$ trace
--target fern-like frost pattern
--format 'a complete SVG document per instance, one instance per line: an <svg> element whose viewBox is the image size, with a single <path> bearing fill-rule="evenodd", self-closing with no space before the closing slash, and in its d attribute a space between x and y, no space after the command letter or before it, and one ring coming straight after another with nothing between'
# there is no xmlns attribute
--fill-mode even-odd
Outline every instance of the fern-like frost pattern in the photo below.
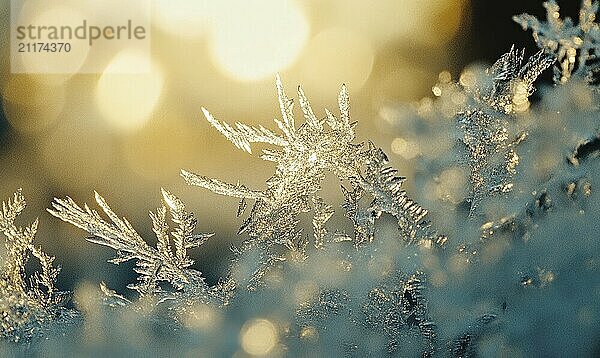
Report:
<svg viewBox="0 0 600 358"><path fill-rule="evenodd" d="M527 133L518 128L510 116L519 111L521 106L529 104L528 99L535 89L533 85L538 76L555 61L552 55L547 55L542 51L535 54L523 65L524 51L513 48L488 69L481 79L465 87L466 94L472 100L457 115L457 123L462 135L461 141L464 146L466 158L470 171L471 193L470 214L475 215L483 199L494 194L511 191L513 185L511 179L516 172L519 159L516 148L526 137Z"/></svg>
<svg viewBox="0 0 600 358"><path fill-rule="evenodd" d="M194 234L197 222L192 213L187 212L184 203L174 195L162 189L163 205L154 212L150 212L157 243L156 247L150 247L126 219L122 219L112 210L103 197L95 193L96 201L111 222L104 220L98 211L91 209L87 204L82 208L70 198L54 200L53 209L48 209L51 214L84 230L93 235L86 240L94 243L116 249L116 256L108 262L118 264L135 259L135 271L138 275L138 281L127 286L142 295L155 295L162 300L171 299L184 293L196 299L211 302L227 299L228 295L218 291L226 285L219 285L212 288L207 285L200 272L190 268L194 262L187 254L188 250L202 245L212 234ZM160 285L162 281L172 285L176 293L165 292ZM167 211L176 227L171 229L167 220Z"/></svg>
<svg viewBox="0 0 600 358"><path fill-rule="evenodd" d="M267 188L262 191L251 190L240 184L230 184L183 170L182 175L188 184L203 187L216 193L242 199L241 209L247 199L256 200L249 216L240 229L240 233L247 232L249 237L244 243L244 250L259 246L265 252L263 269L267 269L273 263L289 258L306 259L306 238L298 227L300 214L313 212L313 246L321 248L328 243L352 240L357 247L372 242L375 232L373 222L385 212L396 217L401 234L400 238L408 243L443 243L444 239L431 232L427 223L423 219L428 212L410 199L402 188L405 178L398 176L396 170L387 166L388 159L381 149L372 144L354 143L356 122L350 120L350 106L347 88L343 85L338 97L339 117L327 110L324 118L319 118L314 112L302 88L298 87L299 102L305 122L297 127L293 112L293 102L286 94L281 81L277 76L277 88L282 120L274 120L282 134L277 134L263 127L257 128L238 123L233 126L218 120L204 108L203 112L208 122L237 147L250 153L252 143L267 143L278 148L263 150L262 159L276 163L276 172L267 182ZM339 180L346 198L345 213L354 223L354 233L350 235L329 230L326 224L336 210L320 196L323 181L327 173L333 173ZM358 206L358 200L368 194L373 198L369 207ZM282 253L276 246L283 247L288 254ZM256 275L264 275L263 270L259 268Z"/></svg>
<svg viewBox="0 0 600 358"><path fill-rule="evenodd" d="M0 335L16 341L29 339L46 325L58 318L64 312L62 307L68 298L67 293L59 291L55 285L60 268L53 265L55 258L45 253L33 243L38 227L37 219L30 225L24 228L16 226L15 221L25 208L26 204L22 191L18 190L14 195L13 199L2 203L2 210L0 214L0 233L4 235L6 252L1 269L0 284L0 310L1 318ZM26 274L26 264L31 257L35 257L39 262L40 270L30 275Z"/></svg>
<svg viewBox="0 0 600 358"><path fill-rule="evenodd" d="M572 78L576 78L592 83L600 68L598 64L598 57L600 53L600 26L596 19L599 7L599 2L590 0L583 0L579 15L579 21L577 25L568 17L561 19L559 6L555 0L551 0L543 3L547 13L547 21L541 21L534 16L527 14L518 15L513 17L514 21L521 25L525 29L531 29L538 47L557 57L557 65L554 70L554 78L557 83L565 83Z"/></svg>

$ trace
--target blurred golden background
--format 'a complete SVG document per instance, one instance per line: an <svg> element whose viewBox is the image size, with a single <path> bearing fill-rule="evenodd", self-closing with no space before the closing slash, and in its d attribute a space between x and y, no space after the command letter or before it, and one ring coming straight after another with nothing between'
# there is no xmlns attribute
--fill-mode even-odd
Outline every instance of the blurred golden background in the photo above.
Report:
<svg viewBox="0 0 600 358"><path fill-rule="evenodd" d="M54 196L71 196L78 202L93 203L93 189L102 194L118 214L128 217L138 231L152 241L150 220L146 214L160 203L160 187L165 187L183 199L199 219L199 230L217 233L206 246L194 253L198 267L213 278L225 266L230 244L240 241L235 234L241 220L235 217L237 201L186 186L178 174L181 168L232 182L239 180L250 187L261 188L273 169L269 164L236 149L203 119L200 108L205 106L219 119L273 127L272 119L279 116L275 87L275 73L280 73L290 97L298 84L302 85L317 112L323 115L325 106L335 111L339 86L346 82L350 92L353 118L358 121L359 139L371 139L390 153L401 152L405 145L379 115L386 104L417 101L430 94L440 72L448 69L453 75L474 57L486 59L485 46L478 45L482 40L475 25L490 27L473 15L484 3L466 0L380 0L372 2L353 0L255 0L154 0L152 15L152 71L140 74L10 75L8 55L8 1L2 9L2 44L0 82L3 116L0 120L0 196L4 200L21 186L30 205L23 217L42 219L37 241L63 265L62 282L65 290L81 279L96 282L105 277L115 277L109 286L119 289L130 279L117 276L125 271L104 262L113 252L85 242L83 232L50 217L45 211ZM540 1L533 6L506 8L507 15L497 21L518 31L509 18L512 13L542 11ZM407 174L411 163L399 155L391 155L392 164ZM131 59L131 54L119 53L107 65L107 70ZM496 56L507 50L506 40L493 46ZM499 16L492 8L482 12L492 19ZM46 10L61 13L59 5Z"/></svg>

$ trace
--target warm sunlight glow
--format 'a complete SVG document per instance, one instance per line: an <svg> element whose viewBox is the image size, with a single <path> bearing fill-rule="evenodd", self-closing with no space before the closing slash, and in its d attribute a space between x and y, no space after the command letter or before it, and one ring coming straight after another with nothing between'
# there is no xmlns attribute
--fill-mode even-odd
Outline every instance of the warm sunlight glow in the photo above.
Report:
<svg viewBox="0 0 600 358"><path fill-rule="evenodd" d="M228 75L239 80L257 80L272 77L275 72L280 71L291 65L300 53L309 35L309 25L302 11L294 1L286 0L229 1L221 1L223 10L219 15L216 24L212 45L212 55L216 65Z"/></svg>
<svg viewBox="0 0 600 358"><path fill-rule="evenodd" d="M269 321L264 319L256 319L245 324L240 334L240 338L242 347L246 353L257 356L264 356L273 350L278 341L278 334L275 325Z"/></svg>
<svg viewBox="0 0 600 358"><path fill-rule="evenodd" d="M97 103L103 116L112 127L124 131L131 131L141 128L150 117L160 97L164 83L162 71L156 65L152 65L150 71L145 74L135 74L119 73L121 68L130 68L131 64L139 63L141 67L147 65L148 58L135 52L123 51L117 55L106 68L97 85Z"/></svg>
<svg viewBox="0 0 600 358"><path fill-rule="evenodd" d="M463 0L445 0L425 1L403 0L379 0L368 3L369 11L365 11L365 3L360 1L350 1L336 2L336 8L331 14L331 22L338 26L353 28L380 45L393 41L402 40L432 46L438 46L448 41L455 35L464 16L464 11L467 1Z"/></svg>
<svg viewBox="0 0 600 358"><path fill-rule="evenodd" d="M162 30L170 34L186 38L197 38L209 32L219 11L223 12L227 10L222 1L200 0L155 0L153 3L153 19L155 24Z"/></svg>
<svg viewBox="0 0 600 358"><path fill-rule="evenodd" d="M372 46L367 38L363 37L360 33L356 33L349 29L339 28L329 28L317 34L308 44L305 56L300 63L302 76L307 87L312 85L323 93L334 93L338 91L340 84L345 83L355 92L362 87L370 76L373 66L375 54Z"/></svg>
<svg viewBox="0 0 600 358"><path fill-rule="evenodd" d="M70 39L70 47L69 56L59 56L55 53L41 51L22 57L24 72L31 73L61 73L68 74L61 78L57 77L53 77L54 82L60 82L69 78L81 68L87 59L90 48L84 40ZM74 9L70 8L56 7L58 8L52 8L40 14L28 14L26 7L21 15L26 19L24 22L35 24L43 24L46 26L54 26L59 28L62 26L70 26L74 28L81 25L81 19L86 16Z"/></svg>

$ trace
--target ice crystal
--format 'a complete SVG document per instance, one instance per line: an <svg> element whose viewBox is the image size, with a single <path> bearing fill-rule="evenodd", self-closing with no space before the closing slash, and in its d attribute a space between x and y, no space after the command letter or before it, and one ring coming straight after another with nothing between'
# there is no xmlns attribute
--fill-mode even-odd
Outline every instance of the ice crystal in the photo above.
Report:
<svg viewBox="0 0 600 358"><path fill-rule="evenodd" d="M347 291L338 289L329 289L321 292L318 295L313 301L307 303L298 310L297 314L303 326L308 326L315 325L319 326L324 324L335 316L345 314L349 314L350 310L348 309L350 298Z"/></svg>
<svg viewBox="0 0 600 358"><path fill-rule="evenodd" d="M136 283L127 286L142 295L156 295L163 300L179 297L184 293L188 296L209 302L227 299L227 295L220 291L228 285L220 284L214 287L209 287L200 272L191 268L194 262L187 254L187 250L200 246L213 234L194 234L197 222L192 213L187 212L183 202L174 195L162 189L163 205L150 215L157 240L156 248L149 246L126 219L120 219L109 206L103 197L95 193L96 202L111 221L105 221L97 211L89 208L87 204L81 209L69 196L65 199L55 199L49 213L86 231L92 235L87 240L94 243L110 247L116 250L116 256L108 262L118 264L131 260L136 260L135 272L139 275ZM167 292L161 288L160 282L166 282L172 285L176 292ZM171 229L167 221L167 210L177 227ZM119 298L112 294L107 294L107 298ZM102 289L106 294L111 292L106 289Z"/></svg>
<svg viewBox="0 0 600 358"><path fill-rule="evenodd" d="M538 46L546 51L555 55L558 60L558 64L555 68L555 82L564 83L573 77L591 81L598 70L598 57L600 53L600 27L596 20L599 5L598 1L583 0L579 15L579 22L576 26L570 17L560 19L559 5L553 0L543 3L547 13L547 22L542 22L532 15L524 14L513 17L514 21L521 25L525 29L531 29L535 40Z"/></svg>
<svg viewBox="0 0 600 358"><path fill-rule="evenodd" d="M600 176L598 90L586 82L566 80L589 75L597 46L596 3L585 1L579 27L560 19L555 2L545 3L550 13L548 25L523 15L518 19L531 27L542 49L525 63L523 51L512 49L486 71L465 70L457 83L445 71L434 89L437 100L422 100L416 114L390 110L391 115L404 114L402 136L419 148L416 173L419 201L426 202L431 214L409 199L402 187L405 179L389 166L385 152L370 142L356 143L347 90L344 85L339 96L340 116L317 117L300 87L298 92L304 123L296 125L291 102L277 78L282 120L276 122L279 130L220 122L204 109L206 120L238 148L250 153L257 142L277 149L264 150L262 158L275 163L276 170L261 191L182 171L187 182L240 200L237 216L243 215L250 199L255 202L240 231L248 236L235 253L226 279L211 287L195 269L187 251L204 243L210 234L194 234L196 221L177 197L163 190L163 206L150 215L158 243L152 248L125 219L120 219L97 193L96 200L108 218L86 206L80 207L70 198L56 200L50 213L91 233L90 241L116 249L114 263L135 260L139 281L131 286L143 297L132 302L102 284L95 290L79 289L77 304L85 316L83 340L67 340L61 330L48 329L56 334L36 343L43 355L105 355L109 352L139 352L141 343L153 355L233 356L243 354L244 344L237 344L252 322L269 321L269 355L332 356L510 356L597 355L598 325L597 303L600 294L589 287L600 287L597 230L600 213L597 180ZM7 237L7 257L0 281L3 336L21 340L59 314L62 295L53 285L58 271L51 266L52 259L31 244L37 224L21 230L12 223L25 204L19 191L0 213L0 229ZM529 99L537 76L555 61L559 58L559 82L570 82L541 90L541 100L530 109ZM326 175L340 180L343 204L329 202L322 189ZM30 255L40 259L42 270L26 284L25 262ZM339 209L354 226L348 233L332 227ZM441 224L452 239L435 234L424 217ZM151 303L147 315L131 314L146 301ZM309 235L300 221L310 214ZM176 316L169 320L162 316L165 307ZM233 291L241 283L253 288L257 289ZM11 353L0 345L0 355ZM465 220L467 213L478 218ZM444 250L427 249L444 245Z"/></svg>
<svg viewBox="0 0 600 358"><path fill-rule="evenodd" d="M384 212L396 217L401 233L401 238L408 243L429 240L444 241L430 232L427 223L422 220L428 212L409 199L402 187L405 178L397 176L395 170L387 166L387 158L381 149L362 143L354 143L356 123L350 120L350 108L348 92L344 84L338 98L340 114L339 118L327 109L324 120L317 117L302 89L298 87L299 102L305 119L304 125L296 126L293 111L293 101L288 98L278 76L277 89L282 119L275 121L282 134L277 134L261 126L257 128L238 123L233 126L217 120L203 107L203 112L208 122L237 147L250 153L252 143L264 143L279 147L275 150L264 150L261 159L277 163L275 173L267 182L267 188L262 191L251 190L240 184L234 185L183 170L182 175L187 183L208 189L216 193L241 199L240 209L248 198L256 201L239 233L248 232L249 238L245 241L243 250L259 246L265 254L262 259L266 268L273 263L287 258L274 247L285 247L290 256L301 260L306 258L305 250L307 242L298 225L300 214L313 212L313 245L318 248L328 243L349 240L353 240L357 247L374 240L374 221ZM343 205L347 216L354 222L354 235L332 231L325 226L335 211L320 195L321 185L327 173L333 173L340 181L347 202ZM366 209L357 204L359 199L367 194L372 196L372 202ZM350 182L352 189L346 189L342 184ZM264 275L263 269L259 269L255 275Z"/></svg>
<svg viewBox="0 0 600 358"><path fill-rule="evenodd" d="M330 343L339 345L338 350L344 344L353 346L355 350L360 350L374 354L381 352L396 354L412 350L421 351L423 355L431 355L436 349L436 326L430 319L424 292L425 288L424 275L419 272L409 276L399 271L395 271L381 281L351 287L359 283L363 279L359 273L350 279L355 282L348 287L324 289L297 309L296 318L300 339L306 330L310 330L316 334L324 334L337 324L344 323L349 331L355 331L344 340ZM361 336L362 334L380 337L384 345L380 347L370 346L356 338L352 339L351 335ZM402 347L409 342L414 343L414 347ZM353 355L361 355L354 351Z"/></svg>
<svg viewBox="0 0 600 358"><path fill-rule="evenodd" d="M365 324L370 327L389 336L388 351L393 352L398 348L398 339L415 329L429 342L428 353L432 354L435 346L435 324L428 318L427 302L423 292L425 285L422 273L418 273L408 277L398 274L392 276L392 280L374 288L369 293L367 301L363 306L362 310L365 317Z"/></svg>
<svg viewBox="0 0 600 358"><path fill-rule="evenodd" d="M540 51L534 55L523 66L524 50L519 51L513 48L488 69L482 79L469 84L464 88L472 100L457 116L457 122L462 135L461 141L464 145L470 171L471 193L470 214L475 213L482 199L495 193L511 191L512 185L510 178L515 174L519 159L515 147L526 138L527 133L516 128L513 120L507 116L521 110L529 105L528 98L535 90L533 84L542 71L554 63L554 58Z"/></svg>
<svg viewBox="0 0 600 358"><path fill-rule="evenodd" d="M6 238L5 244L6 252L1 269L0 284L0 308L1 318L0 335L16 341L29 338L44 324L58 317L61 312L61 308L67 297L66 293L58 291L55 284L60 268L52 265L55 258L45 253L33 243L38 227L37 218L30 226L23 228L15 225L15 219L25 209L26 203L21 191L19 189L14 195L13 199L3 203L0 215L0 231ZM26 270L26 265L31 255L39 261L40 270L27 277Z"/></svg>
<svg viewBox="0 0 600 358"><path fill-rule="evenodd" d="M497 314L486 314L476 320L476 322L468 327L465 333L454 340L451 349L452 356L459 358L466 357L476 356L476 350L477 342L481 336L481 335L489 325L497 319Z"/></svg>

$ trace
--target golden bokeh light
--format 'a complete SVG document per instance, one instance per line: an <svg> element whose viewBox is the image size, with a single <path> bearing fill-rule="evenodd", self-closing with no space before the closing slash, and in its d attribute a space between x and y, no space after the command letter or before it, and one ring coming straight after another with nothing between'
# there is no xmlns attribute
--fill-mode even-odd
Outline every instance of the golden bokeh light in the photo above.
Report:
<svg viewBox="0 0 600 358"><path fill-rule="evenodd" d="M322 31L312 38L307 46L306 54L299 64L301 76L305 87L318 90L322 94L328 94L337 93L341 84L345 83L354 91L358 91L368 79L372 71L375 56L373 48L368 39L350 29L338 28L329 28Z"/></svg>
<svg viewBox="0 0 600 358"><path fill-rule="evenodd" d="M120 131L129 132L142 128L147 122L159 100L162 92L164 81L162 70L153 62L148 73L128 74L126 70L137 64L145 67L150 59L140 53L124 50L115 56L106 68L99 81L96 90L96 96L97 104L104 118L110 126Z"/></svg>
<svg viewBox="0 0 600 358"><path fill-rule="evenodd" d="M331 1L330 12L327 13L327 20L340 26L354 28L371 39L378 44L383 44L391 41L406 40L413 42L437 46L451 39L456 33L460 25L466 4L466 0L438 0L424 1L402 0L378 0L368 4L369 9L365 12L365 3L361 1Z"/></svg>
<svg viewBox="0 0 600 358"><path fill-rule="evenodd" d="M186 38L193 38L200 37L211 31L211 27L220 11L226 11L221 1L203 0L154 0L153 5L153 23L162 30L175 36Z"/></svg>
<svg viewBox="0 0 600 358"><path fill-rule="evenodd" d="M402 103L413 100L420 97L427 90L431 83L432 74L429 69L420 64L411 63L414 61L402 60L394 60L394 68L384 73L379 73L372 76L372 104L374 108L381 108L392 103Z"/></svg>
<svg viewBox="0 0 600 358"><path fill-rule="evenodd" d="M461 74L459 78L459 83L464 87L469 88L473 87L476 83L477 79L477 71L481 71L483 69L479 68L475 67L476 68L468 68L464 70Z"/></svg>
<svg viewBox="0 0 600 358"><path fill-rule="evenodd" d="M410 140L405 138L399 138L394 139L391 144L391 149L394 154L397 154L408 160L415 158L416 156L420 154L419 144L415 141Z"/></svg>
<svg viewBox="0 0 600 358"><path fill-rule="evenodd" d="M61 56L57 53L40 51L42 52L29 53L28 56L18 57L22 61L23 73L40 73L39 80L50 82L63 82L79 71L87 59L90 49L85 40L70 39L71 47L68 56ZM89 18L88 14L83 14L72 7L60 6L53 7L41 13L32 12L31 9L39 8L39 6L25 6L19 15L23 18L21 23L42 24L49 27L55 25L58 29L62 26L70 26L74 28L81 25L81 18ZM49 76L46 74L63 74L59 76Z"/></svg>
<svg viewBox="0 0 600 358"><path fill-rule="evenodd" d="M220 2L222 8L215 23L215 28L211 43L211 53L215 63L227 75L239 80L258 80L272 77L276 72L281 71L290 66L298 56L303 48L309 34L309 25L300 7L293 0L267 0L245 1L228 0Z"/></svg>
<svg viewBox="0 0 600 358"><path fill-rule="evenodd" d="M439 199L448 201L457 204L464 199L468 194L467 190L468 174L464 169L457 167L453 167L443 171L439 176L437 186L435 191Z"/></svg>
<svg viewBox="0 0 600 358"><path fill-rule="evenodd" d="M301 305L306 304L315 297L318 293L318 287L315 282L309 281L300 281L295 285L293 294L296 304Z"/></svg>
<svg viewBox="0 0 600 358"><path fill-rule="evenodd" d="M317 329L315 327L311 326L306 326L301 329L300 334L300 338L304 340L312 341L313 342L317 342L319 338L319 334Z"/></svg>
<svg viewBox="0 0 600 358"><path fill-rule="evenodd" d="M191 329L202 331L212 331L219 327L222 319L221 315L221 311L214 307L207 304L195 304L180 312L179 313L180 318L185 326Z"/></svg>
<svg viewBox="0 0 600 358"><path fill-rule="evenodd" d="M264 356L270 353L274 349L278 342L278 334L277 329L273 323L265 319L255 319L245 323L240 333L240 342L243 349L248 354L256 356Z"/></svg>

